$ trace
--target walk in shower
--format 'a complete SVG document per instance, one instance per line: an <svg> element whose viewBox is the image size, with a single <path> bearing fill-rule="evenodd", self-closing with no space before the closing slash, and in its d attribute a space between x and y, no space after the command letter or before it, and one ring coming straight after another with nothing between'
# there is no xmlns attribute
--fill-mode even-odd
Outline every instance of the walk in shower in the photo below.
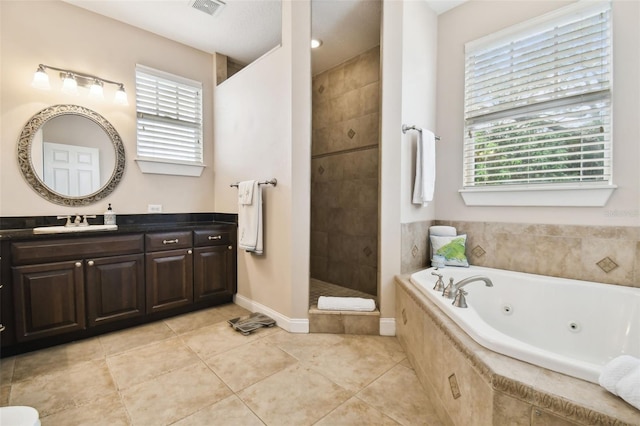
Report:
<svg viewBox="0 0 640 426"><path fill-rule="evenodd" d="M316 303L319 296L351 296L377 298L378 230L380 82L380 48L377 46L313 77L313 86L311 190L311 261L310 306Z"/></svg>

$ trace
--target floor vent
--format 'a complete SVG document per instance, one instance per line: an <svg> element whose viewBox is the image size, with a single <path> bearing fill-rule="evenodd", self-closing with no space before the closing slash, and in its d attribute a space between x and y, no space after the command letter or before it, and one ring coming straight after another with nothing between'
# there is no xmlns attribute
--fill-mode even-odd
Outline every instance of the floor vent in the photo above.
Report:
<svg viewBox="0 0 640 426"><path fill-rule="evenodd" d="M218 0L191 0L190 3L193 8L208 14L209 15L213 16L219 13L226 3Z"/></svg>

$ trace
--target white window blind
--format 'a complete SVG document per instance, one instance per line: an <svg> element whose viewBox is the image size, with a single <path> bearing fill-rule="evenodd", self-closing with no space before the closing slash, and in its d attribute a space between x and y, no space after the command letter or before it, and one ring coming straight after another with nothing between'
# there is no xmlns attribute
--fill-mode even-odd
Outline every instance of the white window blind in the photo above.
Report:
<svg viewBox="0 0 640 426"><path fill-rule="evenodd" d="M572 184L611 183L611 24L609 3L586 2L573 5L519 27L467 44L465 48L465 109L464 188L474 188L499 185Z"/></svg>
<svg viewBox="0 0 640 426"><path fill-rule="evenodd" d="M203 159L202 146L202 87L201 83L138 65L136 69L137 148L137 154L139 158L143 158L169 162L193 164L202 164Z"/></svg>

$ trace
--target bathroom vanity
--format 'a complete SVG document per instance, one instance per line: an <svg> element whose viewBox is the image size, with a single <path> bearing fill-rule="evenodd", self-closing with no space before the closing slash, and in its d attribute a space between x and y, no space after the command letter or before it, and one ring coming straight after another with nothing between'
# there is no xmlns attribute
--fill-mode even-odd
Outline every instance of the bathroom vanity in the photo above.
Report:
<svg viewBox="0 0 640 426"><path fill-rule="evenodd" d="M32 229L17 229L0 231L1 274L0 292L2 331L0 338L3 356L79 339L233 301L237 286L236 256L237 252L237 228L234 215L222 215L227 221L214 221L206 214L187 215L187 221L176 220L176 215L141 215L119 218L118 230L36 235ZM150 223L143 222L145 217L158 219Z"/></svg>

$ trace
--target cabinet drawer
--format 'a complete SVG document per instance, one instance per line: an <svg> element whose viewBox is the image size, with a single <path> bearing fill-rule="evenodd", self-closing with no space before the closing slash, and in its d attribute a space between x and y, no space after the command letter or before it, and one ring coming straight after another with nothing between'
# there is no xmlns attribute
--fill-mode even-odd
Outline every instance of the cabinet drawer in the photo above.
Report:
<svg viewBox="0 0 640 426"><path fill-rule="evenodd" d="M202 230L194 230L194 246L226 245L231 244L232 242L232 237L230 229L204 229Z"/></svg>
<svg viewBox="0 0 640 426"><path fill-rule="evenodd" d="M21 265L82 258L141 253L144 248L143 241L143 233L127 235L65 239L56 239L25 242L11 243L12 264Z"/></svg>
<svg viewBox="0 0 640 426"><path fill-rule="evenodd" d="M169 250L180 248L188 248L192 246L192 235L191 231L181 231L177 232L162 232L146 234L146 252Z"/></svg>

